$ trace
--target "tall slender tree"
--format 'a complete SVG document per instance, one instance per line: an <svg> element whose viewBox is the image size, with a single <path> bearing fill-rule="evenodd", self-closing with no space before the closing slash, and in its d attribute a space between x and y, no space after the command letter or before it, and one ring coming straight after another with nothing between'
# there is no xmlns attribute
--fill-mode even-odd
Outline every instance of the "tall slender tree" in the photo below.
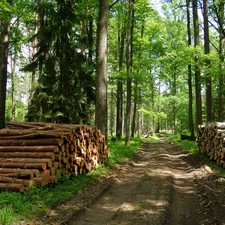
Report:
<svg viewBox="0 0 225 225"><path fill-rule="evenodd" d="M195 88L196 102L195 100L196 106L196 130L198 125L202 124L202 104L201 85L201 78L199 66L197 56L195 59L195 69L194 67L195 73ZM198 2L197 0L193 0L192 2L193 6L193 18L194 36L194 46L196 47L200 45L199 28L198 9Z"/></svg>
<svg viewBox="0 0 225 225"><path fill-rule="evenodd" d="M0 42L1 40L0 47L0 129L4 128L5 126L5 117L6 97L6 93L7 75L8 55L9 47L10 27L10 21L11 17L9 14L8 16L6 12L6 16L4 20L0 22L1 26L0 27ZM10 5L12 5L12 0L7 0L6 3Z"/></svg>
<svg viewBox="0 0 225 225"><path fill-rule="evenodd" d="M210 4L210 16L214 19L212 20L214 21L209 24L218 32L219 41L218 48L214 45L213 45L216 49L218 51L219 57L219 74L217 86L217 92L218 96L217 97L217 101L218 103L216 107L217 109L217 120L220 121L224 121L225 117L224 110L224 80L225 74L224 70L225 66L224 63L225 63L224 59L225 59L224 55L225 49L225 26L224 22L225 14L224 16L225 5L225 1L212 1L214 2Z"/></svg>
<svg viewBox="0 0 225 225"><path fill-rule="evenodd" d="M118 137L120 139L122 135L123 114L123 80L120 78L118 78L117 85L117 110L116 127L116 137ZM119 71L123 70L122 69L124 53L124 52L125 32L123 30L121 34L118 34L119 50L119 63L118 68L119 66Z"/></svg>
<svg viewBox="0 0 225 225"><path fill-rule="evenodd" d="M192 69L191 64L188 64L188 83L189 101L189 130L193 139L194 135L194 130L193 113L193 101L192 84ZM188 46L191 46L191 29L190 12L190 0L186 0L187 19L187 26L188 42Z"/></svg>
<svg viewBox="0 0 225 225"><path fill-rule="evenodd" d="M212 122L213 118L212 111L212 85L211 74L207 71L211 71L207 69L207 70L205 74L206 88L206 108L207 122ZM204 51L207 56L210 52L210 48L209 33L208 14L208 0L203 0L203 8L204 26ZM209 67L210 65L210 61L208 60L206 60L206 67Z"/></svg>
<svg viewBox="0 0 225 225"><path fill-rule="evenodd" d="M191 137L194 137L195 135L194 129L193 114L193 102L192 85L192 79L191 64L188 64L188 94L189 96L188 101L189 115L188 113L189 119L189 130L191 134ZM188 46L191 46L191 28L190 11L190 0L186 0L187 18L187 26L188 42Z"/></svg>
<svg viewBox="0 0 225 225"><path fill-rule="evenodd" d="M108 111L107 106L108 102L107 97L107 42L108 26L109 4L109 0L99 0L99 10L98 15L97 32L96 55L96 93L95 116L95 123L101 131L105 136L107 139L107 131Z"/></svg>
<svg viewBox="0 0 225 225"><path fill-rule="evenodd" d="M132 82L132 55L133 33L133 27L134 11L133 7L134 0L127 0L128 14L127 34L127 38L126 55L126 66L127 74L126 95L126 111L125 126L126 132L125 145L128 146L130 145L131 127L131 106L132 102L131 102Z"/></svg>

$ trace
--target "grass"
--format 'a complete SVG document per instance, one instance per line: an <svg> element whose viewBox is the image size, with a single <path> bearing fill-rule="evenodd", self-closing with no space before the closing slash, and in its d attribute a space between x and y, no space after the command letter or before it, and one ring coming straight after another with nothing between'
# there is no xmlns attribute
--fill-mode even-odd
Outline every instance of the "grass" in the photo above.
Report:
<svg viewBox="0 0 225 225"><path fill-rule="evenodd" d="M115 138L111 138L109 141L108 145L111 153L110 158L110 164L119 164L123 162L131 159L133 155L137 150L143 141L139 138L134 138L130 140L130 144L129 146L125 146L124 144L125 142L123 139L119 140Z"/></svg>
<svg viewBox="0 0 225 225"><path fill-rule="evenodd" d="M172 135L167 138L168 141L171 141L177 144L183 149L188 150L191 155L198 161L200 165L208 165L212 169L214 173L219 175L225 177L225 169L220 166L219 167L216 163L216 161L210 160L209 157L200 153L197 144L198 143L194 141L184 140L180 140L180 135L178 134L174 135Z"/></svg>
<svg viewBox="0 0 225 225"><path fill-rule="evenodd" d="M30 220L31 219L39 216L49 208L53 207L70 199L80 190L97 180L103 175L107 173L113 165L120 164L125 161L132 159L134 152L136 152L141 144L144 142L139 138L132 138L130 142L130 146L125 146L125 139L119 140L115 138L111 138L108 143L108 147L110 151L110 157L105 164L85 175L80 175L76 177L70 177L64 176L59 178L57 184L51 185L45 186L47 187L36 186L32 189L21 193L17 192L8 192L6 191L0 192L0 225L10 225L14 221Z"/></svg>

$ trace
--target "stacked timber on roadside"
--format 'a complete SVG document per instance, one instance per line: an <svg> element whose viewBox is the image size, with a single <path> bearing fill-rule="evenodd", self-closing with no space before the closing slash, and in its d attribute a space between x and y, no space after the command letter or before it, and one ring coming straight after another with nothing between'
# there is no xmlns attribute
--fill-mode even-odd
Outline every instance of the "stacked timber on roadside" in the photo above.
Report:
<svg viewBox="0 0 225 225"><path fill-rule="evenodd" d="M0 130L0 190L22 191L28 189L38 182L43 186L48 184L57 182L57 175L62 175L75 176L86 173L96 168L108 158L109 154L105 141L105 137L101 133L96 126L86 125L54 124L52 123L7 122L7 128Z"/></svg>
<svg viewBox="0 0 225 225"><path fill-rule="evenodd" d="M219 165L225 168L225 122L216 122L214 123L210 123L206 125L199 125L198 128L197 141L199 149L202 154L205 154L210 157L211 160L215 160L217 163L217 165Z"/></svg>

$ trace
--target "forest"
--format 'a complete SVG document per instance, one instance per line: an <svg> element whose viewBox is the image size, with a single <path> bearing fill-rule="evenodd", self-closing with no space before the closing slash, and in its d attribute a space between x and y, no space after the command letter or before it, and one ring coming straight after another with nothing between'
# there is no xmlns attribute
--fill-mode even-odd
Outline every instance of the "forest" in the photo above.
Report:
<svg viewBox="0 0 225 225"><path fill-rule="evenodd" d="M224 14L225 0L173 0L169 1L139 0L101 0L97 1L89 0L1 0L0 6L0 129L5 127L7 121L28 121L73 124L96 124L105 136L125 137L125 144L129 145L131 137L161 130L170 130L176 133L182 133L195 137L198 125L214 121L224 121L225 114L224 107L224 59L225 37Z"/></svg>

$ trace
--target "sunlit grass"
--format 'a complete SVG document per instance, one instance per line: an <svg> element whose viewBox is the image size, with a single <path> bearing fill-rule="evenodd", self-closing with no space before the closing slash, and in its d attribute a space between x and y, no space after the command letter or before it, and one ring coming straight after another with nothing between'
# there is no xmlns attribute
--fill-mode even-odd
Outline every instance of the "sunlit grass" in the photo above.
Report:
<svg viewBox="0 0 225 225"><path fill-rule="evenodd" d="M5 206L1 207L0 210L0 224L3 225L11 225L14 219L13 218L11 215L12 211L12 209L11 205L7 206L7 207Z"/></svg>
<svg viewBox="0 0 225 225"><path fill-rule="evenodd" d="M109 163L112 164L118 164L124 161L131 159L134 153L139 147L143 142L142 139L138 138L133 138L130 140L130 144L129 146L125 146L125 141L124 139L120 139L112 138L113 139L109 140L108 146L110 151L110 159Z"/></svg>

